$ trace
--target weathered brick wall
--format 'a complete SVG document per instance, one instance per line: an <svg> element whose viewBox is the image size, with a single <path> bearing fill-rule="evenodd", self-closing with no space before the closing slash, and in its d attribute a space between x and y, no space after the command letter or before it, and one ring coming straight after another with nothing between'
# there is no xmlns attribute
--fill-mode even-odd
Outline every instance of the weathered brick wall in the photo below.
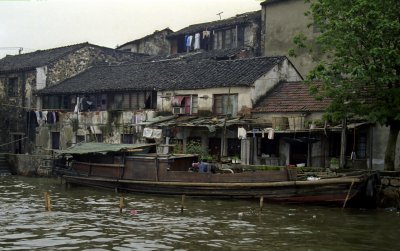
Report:
<svg viewBox="0 0 400 251"><path fill-rule="evenodd" d="M31 96L32 85L35 84L35 77L36 79L35 71L29 71L23 72L4 74L0 75L0 117L1 115L0 124L0 152L9 152L13 144L9 144L13 139L12 134L17 133L27 137L26 124L26 111L31 107L32 101ZM18 77L18 95L9 97L8 93L8 79ZM23 150L25 147L23 143Z"/></svg>
<svg viewBox="0 0 400 251"><path fill-rule="evenodd" d="M164 56L169 54L170 45L168 40L166 38L167 32L162 32L156 33L152 36L148 38L141 41L140 42L138 47L139 47L138 53L142 53L152 55L159 55Z"/></svg>
<svg viewBox="0 0 400 251"><path fill-rule="evenodd" d="M169 55L170 51L170 44L169 40L165 37L172 31L168 30L163 30L161 31L157 31L150 35L140 39L130 42L123 46L119 48L119 50L130 51L136 53L141 53L151 55L157 55L164 56Z"/></svg>
<svg viewBox="0 0 400 251"><path fill-rule="evenodd" d="M102 63L113 63L127 61L132 60L132 56L127 53L117 52L111 49L103 48L95 46L88 45L78 50L73 53L69 54L53 63L48 65L47 82L47 87L56 84L85 70L91 66Z"/></svg>
<svg viewBox="0 0 400 251"><path fill-rule="evenodd" d="M8 156L8 160L13 172L23 176L35 176L39 175L38 171L40 168L44 163L43 159L49 159L52 157L48 155L35 155L15 154L11 154Z"/></svg>

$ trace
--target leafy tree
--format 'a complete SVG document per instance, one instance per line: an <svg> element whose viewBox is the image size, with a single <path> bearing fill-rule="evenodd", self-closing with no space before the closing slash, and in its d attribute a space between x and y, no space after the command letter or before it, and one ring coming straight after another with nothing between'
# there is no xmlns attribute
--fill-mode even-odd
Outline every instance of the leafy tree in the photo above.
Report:
<svg viewBox="0 0 400 251"><path fill-rule="evenodd" d="M306 14L312 18L314 26L318 27L321 32L316 39L316 43L307 43L305 36L300 34L294 41L299 47L322 50L325 59L319 61L317 66L307 75L307 82L310 86L311 92L320 97L329 97L332 101L327 113L334 120L339 120L353 116L365 118L372 122L376 122L389 127L390 131L385 154L385 170L394 170L396 144L400 129L400 83L399 79L400 63L400 0L307 0L304 2L311 3L310 11Z"/></svg>

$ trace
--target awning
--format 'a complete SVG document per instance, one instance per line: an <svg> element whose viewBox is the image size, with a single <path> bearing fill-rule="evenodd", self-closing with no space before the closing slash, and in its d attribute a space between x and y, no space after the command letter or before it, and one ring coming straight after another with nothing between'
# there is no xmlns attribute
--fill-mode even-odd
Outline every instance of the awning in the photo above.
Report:
<svg viewBox="0 0 400 251"><path fill-rule="evenodd" d="M310 137L292 137L294 138L288 137L283 137L282 139L288 143L311 143L311 144L319 141L321 140L316 138Z"/></svg>
<svg viewBox="0 0 400 251"><path fill-rule="evenodd" d="M347 124L347 128L349 129L353 129L367 124L371 124L367 122L363 122L361 123L353 123Z"/></svg>
<svg viewBox="0 0 400 251"><path fill-rule="evenodd" d="M216 128L221 128L225 126L227 127L235 125L247 125L250 123L244 119L236 118L227 118L225 123L225 118L211 117L184 116L182 117L178 117L174 119L164 122L152 124L161 127L207 127L210 131Z"/></svg>
<svg viewBox="0 0 400 251"><path fill-rule="evenodd" d="M111 152L116 152L134 150L139 150L139 152L142 148L144 152L145 151L156 144L117 144L97 143L80 143L68 149L62 150L56 150L55 152L59 154L83 154L96 153L105 154Z"/></svg>
<svg viewBox="0 0 400 251"><path fill-rule="evenodd" d="M360 122L358 123L348 123L347 125L347 129L352 129L356 128L366 125L374 124L370 122ZM340 131L342 129L342 125L338 125L331 128L334 131Z"/></svg>
<svg viewBox="0 0 400 251"><path fill-rule="evenodd" d="M187 97L183 96L175 96L171 103L173 106L178 106L178 107L182 106L182 101Z"/></svg>

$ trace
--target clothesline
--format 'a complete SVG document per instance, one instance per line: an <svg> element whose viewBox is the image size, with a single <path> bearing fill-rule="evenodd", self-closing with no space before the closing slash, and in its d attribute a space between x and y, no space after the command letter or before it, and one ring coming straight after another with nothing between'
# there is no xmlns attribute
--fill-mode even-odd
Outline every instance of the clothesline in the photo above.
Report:
<svg viewBox="0 0 400 251"><path fill-rule="evenodd" d="M5 106L14 107L23 109L33 111L43 111L41 110L46 111L68 111L65 109L38 109L30 107L26 107L18 105L6 104L3 103L0 105Z"/></svg>

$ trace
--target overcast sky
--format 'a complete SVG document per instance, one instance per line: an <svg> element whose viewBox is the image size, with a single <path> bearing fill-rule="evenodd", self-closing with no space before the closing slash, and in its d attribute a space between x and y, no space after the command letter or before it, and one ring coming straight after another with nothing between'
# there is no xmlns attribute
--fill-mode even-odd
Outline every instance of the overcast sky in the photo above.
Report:
<svg viewBox="0 0 400 251"><path fill-rule="evenodd" d="M40 49L46 49L84 42L88 42L99 45L114 48L118 45L137 39L152 33L156 30L161 30L167 27L175 31L192 24L219 20L217 13L223 12L221 15L223 19L242 13L261 9L260 0L0 0L0 59L7 54L18 54L18 48L8 48L12 47L22 47L24 52L30 52Z"/></svg>

